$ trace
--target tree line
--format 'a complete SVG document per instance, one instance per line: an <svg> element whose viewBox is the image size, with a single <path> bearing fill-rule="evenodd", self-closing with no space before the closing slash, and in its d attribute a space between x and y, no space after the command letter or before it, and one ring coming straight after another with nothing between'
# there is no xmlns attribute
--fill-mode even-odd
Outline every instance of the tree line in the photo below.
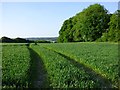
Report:
<svg viewBox="0 0 120 90"><path fill-rule="evenodd" d="M57 41L60 42L85 42L98 41L105 42L107 41L116 42L120 41L120 22L119 24L120 20L120 10L115 11L115 13L111 14L110 14L108 10L104 8L105 7L99 4L94 4L92 5L91 5L87 8L83 10L84 11L78 13L74 16L64 21L64 22L59 32L59 36Z"/></svg>
<svg viewBox="0 0 120 90"><path fill-rule="evenodd" d="M12 39L8 37L5 36L1 38L0 41L0 42L5 43L51 43L51 41L41 40L27 40L23 38L18 38L20 37L13 39Z"/></svg>
<svg viewBox="0 0 120 90"><path fill-rule="evenodd" d="M22 38L18 38L12 39L8 37L5 36L1 38L0 41L3 43L29 43L34 41L30 41Z"/></svg>

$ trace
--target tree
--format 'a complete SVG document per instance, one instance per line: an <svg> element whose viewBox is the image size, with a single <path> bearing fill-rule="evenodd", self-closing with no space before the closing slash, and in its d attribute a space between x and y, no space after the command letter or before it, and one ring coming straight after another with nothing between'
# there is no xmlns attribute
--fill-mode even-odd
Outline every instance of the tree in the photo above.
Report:
<svg viewBox="0 0 120 90"><path fill-rule="evenodd" d="M13 39L9 38L4 36L4 37L1 38L2 43L13 43L15 41Z"/></svg>
<svg viewBox="0 0 120 90"><path fill-rule="evenodd" d="M106 13L108 12L104 7L99 4L93 4L95 5L91 5L86 9L84 9L82 14L80 18L80 27L82 35L82 38L86 41L94 41L101 37L103 32L107 32L106 31L109 26L108 27L109 19L109 15Z"/></svg>
<svg viewBox="0 0 120 90"><path fill-rule="evenodd" d="M72 19L72 18L69 19L64 21L63 25L60 30L59 33L60 36L58 38L58 42L68 42L73 41L73 34L72 36L73 32L71 30L73 26Z"/></svg>
<svg viewBox="0 0 120 90"><path fill-rule="evenodd" d="M120 41L120 10L118 10L111 16L109 24L110 25L109 28L108 37L108 41L117 41L115 42Z"/></svg>
<svg viewBox="0 0 120 90"><path fill-rule="evenodd" d="M13 39L3 36L5 37L2 37L0 41L2 41L2 43L30 43L35 41L33 41L28 40L21 38L17 38Z"/></svg>
<svg viewBox="0 0 120 90"><path fill-rule="evenodd" d="M14 41L16 43L28 43L29 41L25 39L21 38L15 38Z"/></svg>
<svg viewBox="0 0 120 90"><path fill-rule="evenodd" d="M73 17L68 19L69 20L65 20L62 27L61 28L59 32L58 42L66 42L81 41L94 41L101 37L104 32L106 32L109 26L108 24L110 20L110 15L108 15L108 11L102 6L99 4L93 4L95 5L90 5L89 7L85 9L81 12L77 14Z"/></svg>

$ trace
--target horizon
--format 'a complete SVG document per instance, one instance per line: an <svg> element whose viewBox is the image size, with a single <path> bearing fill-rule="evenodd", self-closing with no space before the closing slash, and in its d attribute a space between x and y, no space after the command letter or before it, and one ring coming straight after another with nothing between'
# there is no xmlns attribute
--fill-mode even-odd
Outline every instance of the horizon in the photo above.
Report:
<svg viewBox="0 0 120 90"><path fill-rule="evenodd" d="M2 9L2 14L0 17L2 17L2 20L1 18L0 22L2 26L2 33L0 33L0 38L4 36L11 38L15 38L20 37L20 38L43 37L58 37L59 35L59 31L64 21L69 18L74 16L78 13L82 11L82 10L86 8L90 5L97 3L104 6L110 13L114 13L117 9L118 11L118 2L22 2L20 3L16 2L13 2L9 3L4 3L0 4L0 8Z"/></svg>

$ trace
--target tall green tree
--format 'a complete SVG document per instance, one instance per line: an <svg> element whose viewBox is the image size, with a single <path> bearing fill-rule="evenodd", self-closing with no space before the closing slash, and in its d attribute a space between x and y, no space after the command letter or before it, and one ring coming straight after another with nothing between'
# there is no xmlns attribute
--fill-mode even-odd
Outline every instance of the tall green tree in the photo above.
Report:
<svg viewBox="0 0 120 90"><path fill-rule="evenodd" d="M85 9L81 12L77 14L73 17L65 21L59 32L59 34L58 41L61 42L66 42L81 41L94 41L101 37L102 35L102 33L106 32L108 27L110 26L108 24L110 20L110 15L109 17L108 12L104 7L104 6L99 5L101 4L93 4L95 5L90 5L89 7Z"/></svg>
<svg viewBox="0 0 120 90"><path fill-rule="evenodd" d="M71 30L73 26L72 19L71 17L70 19L69 19L65 21L64 21L63 25L60 30L59 32L60 36L58 38L58 42L69 42L73 41L73 37L72 32Z"/></svg>
<svg viewBox="0 0 120 90"><path fill-rule="evenodd" d="M108 35L108 41L120 41L120 10L118 10L111 16L109 24L110 25Z"/></svg>
<svg viewBox="0 0 120 90"><path fill-rule="evenodd" d="M107 28L109 27L108 24L110 20L109 17L108 13L107 15L108 12L104 7L99 4L93 4L95 5L91 5L86 9L84 9L80 19L80 27L82 35L82 38L86 41L94 41L99 38L100 38L103 32L106 32Z"/></svg>

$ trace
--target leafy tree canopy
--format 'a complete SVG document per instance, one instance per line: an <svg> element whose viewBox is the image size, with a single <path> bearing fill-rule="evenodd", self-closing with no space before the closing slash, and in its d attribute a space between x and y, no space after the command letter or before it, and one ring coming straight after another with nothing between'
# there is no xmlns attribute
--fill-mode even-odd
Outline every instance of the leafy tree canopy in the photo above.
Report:
<svg viewBox="0 0 120 90"><path fill-rule="evenodd" d="M117 25L116 21L117 19L116 14L117 16L119 12L118 10L114 16L114 14L112 15L113 14L108 14L108 10L104 8L105 7L99 4L93 4L95 5L90 5L89 7L85 9L81 12L80 12L74 16L70 18L69 19L64 21L63 25L60 30L59 33L58 42L71 42L88 41L95 41L100 39L103 40L100 38L103 38L102 35L107 36L108 36L108 34L105 34L109 32L109 37L111 37L111 34L114 34L109 31L113 32L111 31L116 28L117 29L119 25ZM110 39L107 40L113 40L114 38ZM118 35L115 36L118 37ZM115 32L117 35L116 31ZM115 26L116 25L118 26Z"/></svg>

